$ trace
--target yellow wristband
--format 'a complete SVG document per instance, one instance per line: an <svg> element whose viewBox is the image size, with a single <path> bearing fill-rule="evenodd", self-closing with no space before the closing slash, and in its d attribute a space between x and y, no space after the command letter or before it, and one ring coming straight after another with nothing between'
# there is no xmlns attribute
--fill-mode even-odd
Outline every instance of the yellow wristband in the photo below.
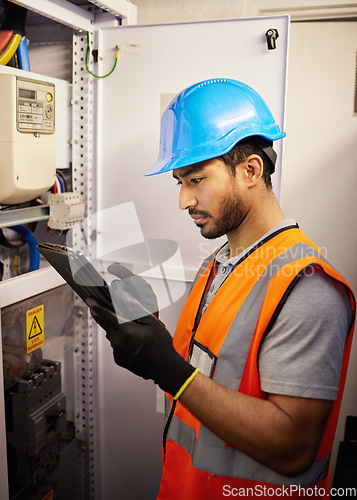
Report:
<svg viewBox="0 0 357 500"><path fill-rule="evenodd" d="M196 368L194 372L191 375L185 382L181 387L173 399L176 400L178 399L187 387L189 385L199 372L199 368Z"/></svg>

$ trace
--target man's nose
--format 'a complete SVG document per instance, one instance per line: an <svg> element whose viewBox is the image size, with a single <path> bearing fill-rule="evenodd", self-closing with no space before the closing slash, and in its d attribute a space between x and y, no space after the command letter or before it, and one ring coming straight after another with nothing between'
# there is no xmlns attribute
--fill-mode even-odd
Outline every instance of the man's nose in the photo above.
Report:
<svg viewBox="0 0 357 500"><path fill-rule="evenodd" d="M179 198L179 208L183 210L185 210L191 207L195 207L197 204L197 199L194 195L192 191L189 187L181 185L180 193Z"/></svg>

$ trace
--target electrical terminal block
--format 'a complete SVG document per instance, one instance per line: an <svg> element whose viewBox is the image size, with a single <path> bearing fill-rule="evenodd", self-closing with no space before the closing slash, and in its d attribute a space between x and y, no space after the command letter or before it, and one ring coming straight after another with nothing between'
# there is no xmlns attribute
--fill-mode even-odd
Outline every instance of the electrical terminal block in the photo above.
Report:
<svg viewBox="0 0 357 500"><path fill-rule="evenodd" d="M48 198L49 210L49 214L48 227L55 230L65 230L71 228L78 222L84 218L85 208L85 203L80 200L79 194L71 192L67 192L63 193L57 193L55 194L51 193Z"/></svg>

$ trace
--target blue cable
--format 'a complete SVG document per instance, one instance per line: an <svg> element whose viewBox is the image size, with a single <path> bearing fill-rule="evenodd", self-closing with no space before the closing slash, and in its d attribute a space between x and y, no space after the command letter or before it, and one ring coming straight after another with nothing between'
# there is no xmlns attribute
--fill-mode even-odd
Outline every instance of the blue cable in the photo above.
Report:
<svg viewBox="0 0 357 500"><path fill-rule="evenodd" d="M27 45L27 42L26 37L22 37L22 38L18 47L17 52L17 53L19 68L23 70L30 71L30 63Z"/></svg>
<svg viewBox="0 0 357 500"><path fill-rule="evenodd" d="M29 272L39 269L40 259L40 255L37 249L37 241L35 237L31 231L27 227L21 225L13 226L8 228L20 234L25 238L29 248L30 255Z"/></svg>
<svg viewBox="0 0 357 500"><path fill-rule="evenodd" d="M61 192L63 193L65 192L64 183L62 179L58 173L56 173L56 176L61 186Z"/></svg>

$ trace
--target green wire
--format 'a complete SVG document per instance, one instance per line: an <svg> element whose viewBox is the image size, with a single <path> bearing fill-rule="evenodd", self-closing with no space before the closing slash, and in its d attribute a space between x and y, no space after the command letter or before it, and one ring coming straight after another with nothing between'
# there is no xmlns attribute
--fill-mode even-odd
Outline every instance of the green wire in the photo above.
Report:
<svg viewBox="0 0 357 500"><path fill-rule="evenodd" d="M105 78L111 75L115 69L117 64L117 51L115 57L115 61L113 67L110 72L105 75L102 76L96 75L89 70L88 65L88 57L90 49L89 38L89 32L87 32L87 47L85 61L85 65L88 72L89 73L94 77L97 78Z"/></svg>

